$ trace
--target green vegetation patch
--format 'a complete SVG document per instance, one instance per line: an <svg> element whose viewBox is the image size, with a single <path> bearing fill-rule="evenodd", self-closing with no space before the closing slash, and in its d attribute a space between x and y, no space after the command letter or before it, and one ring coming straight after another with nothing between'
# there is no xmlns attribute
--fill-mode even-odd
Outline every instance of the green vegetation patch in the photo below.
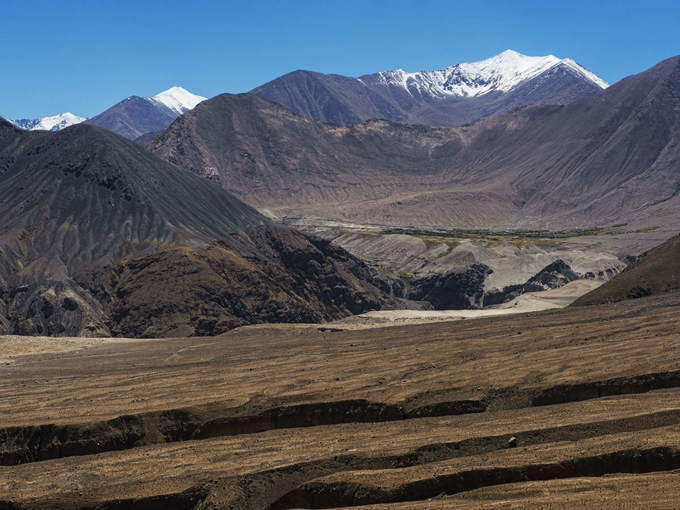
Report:
<svg viewBox="0 0 680 510"><path fill-rule="evenodd" d="M555 231L540 229L531 230L527 229L494 231L489 229L457 229L430 231L422 229L393 227L383 230L382 234L401 234L410 235L424 239L436 239L447 238L455 242L456 239L512 240L535 239L558 239L609 234L625 233L626 223L604 227L590 227L586 228Z"/></svg>

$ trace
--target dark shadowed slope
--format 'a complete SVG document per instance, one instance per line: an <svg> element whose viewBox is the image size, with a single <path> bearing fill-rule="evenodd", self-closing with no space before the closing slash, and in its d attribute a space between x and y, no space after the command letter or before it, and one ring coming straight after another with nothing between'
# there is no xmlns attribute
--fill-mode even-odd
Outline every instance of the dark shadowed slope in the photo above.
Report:
<svg viewBox="0 0 680 510"><path fill-rule="evenodd" d="M188 326L183 322L191 318L177 312L177 306L209 321L211 316L199 310L210 299L218 309L230 309L229 320L210 330L221 331L240 323L260 322L271 317L262 311L292 300L297 305L278 314L279 319L293 321L313 316L335 318L354 310L347 304L336 305L320 295L328 292L310 271L294 275L274 255L294 249L288 243L295 241L301 254L314 252L314 244L300 233L273 235L253 248L237 239L259 225L268 233L267 219L213 183L155 157L131 141L94 126L80 125L54 133L26 133L0 120L0 221L3 227L0 243L0 325L3 331L27 334L143 334L150 322L164 322L153 330L157 335L180 329L186 334L205 331L207 326ZM369 282L372 277L361 262L338 249L329 255L324 274L336 287L351 286L362 309L374 309L391 300ZM207 277L176 279L201 272L205 259L213 270ZM352 281L335 271L335 263L359 274ZM165 295L175 300L165 308L159 305ZM209 251L215 240L223 240L223 248ZM230 288L229 281L241 281L240 292ZM210 286L222 289L221 298L209 292ZM139 310L157 310L154 316L147 316ZM312 290L299 294L298 290L306 285ZM364 301L358 295L367 291ZM239 261L230 265L229 258Z"/></svg>
<svg viewBox="0 0 680 510"><path fill-rule="evenodd" d="M163 244L204 242L267 221L253 209L212 184L153 156L132 142L97 127L79 125L54 133L27 133L5 126L0 153L2 172L0 179L0 216L2 220L5 249L20 249L24 267L44 259L65 269L113 260L126 253L140 252Z"/></svg>
<svg viewBox="0 0 680 510"><path fill-rule="evenodd" d="M118 103L101 113L84 122L102 127L119 134L129 139L135 139L147 133L161 130L169 126L178 115L164 105L139 96L131 96Z"/></svg>
<svg viewBox="0 0 680 510"><path fill-rule="evenodd" d="M193 94L182 87L174 86L169 89L159 93L152 97L131 96L109 108L100 114L87 120L87 123L100 126L133 140L147 134L160 131L168 127L173 120L186 111L190 109L206 98Z"/></svg>
<svg viewBox="0 0 680 510"><path fill-rule="evenodd" d="M393 121L443 126L455 126L476 121L482 118L523 106L537 104L565 104L591 96L602 89L603 83L572 61L561 61L555 57L543 57L546 61L538 65L539 70L509 84L500 77L511 67L527 65L526 60L542 60L535 57L526 57L510 50L483 62L456 66L432 72L408 73L401 71L387 71L354 78L333 74L325 74L301 70L286 74L251 91L255 95L280 104L305 117L341 125L352 125L368 119L385 119ZM488 69L495 70L487 76Z"/></svg>
<svg viewBox="0 0 680 510"><path fill-rule="evenodd" d="M658 225L672 220L680 207L680 171L680 58L675 56L638 75L629 77L588 99L564 106L535 106L488 118L474 125L447 129L371 120L351 127L338 127L296 116L286 109L250 95L223 95L204 102L177 120L148 146L157 155L199 174L214 179L252 205L279 215L298 215L388 224L451 227L537 227L559 229L626 222L643 225Z"/></svg>
<svg viewBox="0 0 680 510"><path fill-rule="evenodd" d="M96 296L75 281L77 275L93 272L124 257L153 251L175 245L202 245L214 239L267 221L256 211L217 187L153 156L132 142L100 128L81 124L55 133L21 131L0 120L0 222L3 228L0 240L0 282L2 290L0 305L0 322L5 332L61 334L100 334L108 332L101 304Z"/></svg>
<svg viewBox="0 0 680 510"><path fill-rule="evenodd" d="M600 287L576 300L573 306L598 304L607 303L665 293L680 290L680 236L675 236L667 241L640 256L639 260L632 264L621 273Z"/></svg>

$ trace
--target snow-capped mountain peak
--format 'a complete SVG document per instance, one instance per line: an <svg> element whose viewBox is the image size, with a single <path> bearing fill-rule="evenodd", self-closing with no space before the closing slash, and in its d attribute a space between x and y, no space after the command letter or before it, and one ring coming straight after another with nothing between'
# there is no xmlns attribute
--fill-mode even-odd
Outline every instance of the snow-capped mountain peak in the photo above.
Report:
<svg viewBox="0 0 680 510"><path fill-rule="evenodd" d="M174 86L166 90L157 94L149 99L161 103L175 112L180 115L187 111L192 109L198 104L208 98L193 94L180 86Z"/></svg>
<svg viewBox="0 0 680 510"><path fill-rule="evenodd" d="M451 96L472 97L479 96L492 92L505 92L522 83L560 65L564 66L601 88L606 88L609 84L571 59L561 59L553 55L541 56L527 56L512 50L507 50L497 55L481 61L457 64L440 70L409 73L401 69L381 72L374 75L379 83L388 86L400 86L411 94L435 96Z"/></svg>
<svg viewBox="0 0 680 510"><path fill-rule="evenodd" d="M61 114L53 116L48 116L41 119L37 129L54 130L59 130L72 125L80 123L87 119L84 117L77 116L69 112L66 112Z"/></svg>
<svg viewBox="0 0 680 510"><path fill-rule="evenodd" d="M26 130L44 130L57 131L72 125L80 123L87 119L84 117L77 116L69 112L66 112L61 114L34 119L16 119L12 121L16 126Z"/></svg>

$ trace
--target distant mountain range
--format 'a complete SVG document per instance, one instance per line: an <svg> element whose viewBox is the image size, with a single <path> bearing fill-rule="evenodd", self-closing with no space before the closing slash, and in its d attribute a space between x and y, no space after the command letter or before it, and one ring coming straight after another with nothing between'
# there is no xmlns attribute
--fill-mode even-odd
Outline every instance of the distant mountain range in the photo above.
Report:
<svg viewBox="0 0 680 510"><path fill-rule="evenodd" d="M409 73L402 70L380 72L355 78L309 71L296 71L282 76L251 91L255 95L284 106L299 115L340 125L350 125L371 119L383 119L400 122L445 126L455 126L476 121L485 117L527 105L542 104L566 104L592 95L609 86L606 82L571 59L561 59L552 55L541 57L525 56L510 49L500 54L479 62L457 64L440 70ZM150 97L130 96L99 114L88 119L68 113L36 119L18 119L11 122L26 130L57 130L82 122L98 125L132 140L142 137L140 143L148 143L156 133L168 127L177 117L206 99L177 86Z"/></svg>
<svg viewBox="0 0 680 510"><path fill-rule="evenodd" d="M69 112L35 119L16 119L9 121L18 127L25 130L40 130L57 131L69 126L80 123L86 120L86 118L77 116Z"/></svg>
<svg viewBox="0 0 680 510"><path fill-rule="evenodd" d="M83 122L100 126L117 133L130 139L135 139L142 135L164 129L178 116L191 109L207 98L193 94L181 87L175 86L154 96L145 98L137 96L131 96L113 106L100 114L88 119L67 113L35 119L16 119L10 121L17 126L26 130L43 130L56 131Z"/></svg>
<svg viewBox="0 0 680 510"><path fill-rule="evenodd" d="M250 94L216 96L180 117L148 147L156 154L186 169L215 180L247 202L278 217L297 216L384 224L471 228L577 228L623 222L646 224L672 222L680 208L680 148L680 57L671 58L638 75L627 78L589 98L566 105L538 105L491 117L472 125L452 128L400 124L388 121L368 121L349 127L339 127L300 117L289 110Z"/></svg>
<svg viewBox="0 0 680 510"><path fill-rule="evenodd" d="M58 130L69 118L34 123L57 132L23 130L0 118L0 332L26 334L151 336L217 334L239 325L265 321L314 322L379 308L404 306L406 283L370 267L338 246L273 223L271 219L301 218L330 223L347 222L403 227L396 232L423 232L422 227L501 230L520 229L572 230L595 236L599 224L643 231L653 225L676 225L680 206L680 56L610 86L571 60L504 53L486 61L422 73L388 72L355 79L331 76L314 92L282 77L286 97L295 97L310 108L296 113L257 94L223 94L207 100L176 87L150 98L130 97L92 119ZM430 299L427 285L459 281L455 272L425 282L417 299ZM387 112L419 125L382 119L360 120ZM482 120L454 127L431 125L476 117ZM478 267L478 290L490 267ZM318 120L307 116L338 113L338 118ZM462 272L473 260L464 253L459 265Z"/></svg>
<svg viewBox="0 0 680 510"><path fill-rule="evenodd" d="M447 126L460 125L526 105L541 104L565 104L590 96L609 86L606 82L571 59L561 59L552 55L541 57L525 56L510 49L491 58L478 62L457 64L440 70L409 73L403 70L385 71L356 78L300 70L285 75L252 90L253 94L286 107L299 115L340 125L352 125L368 119L383 119L400 122Z"/></svg>

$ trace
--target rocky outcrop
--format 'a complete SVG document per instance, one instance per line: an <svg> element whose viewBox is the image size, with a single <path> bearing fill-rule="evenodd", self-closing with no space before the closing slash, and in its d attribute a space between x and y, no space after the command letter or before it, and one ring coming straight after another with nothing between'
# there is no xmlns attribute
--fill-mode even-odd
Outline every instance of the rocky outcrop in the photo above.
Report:
<svg viewBox="0 0 680 510"><path fill-rule="evenodd" d="M485 279L492 271L488 266L481 264L474 264L462 272L454 272L443 275L432 275L412 281L407 295L408 299L426 301L432 304L436 310L449 309L468 309L481 308L483 304Z"/></svg>
<svg viewBox="0 0 680 510"><path fill-rule="evenodd" d="M522 294L529 292L536 292L548 290L563 286L572 281L582 278L583 276L574 272L563 260L559 259L544 268L538 273L523 284L506 286L501 290L488 292L484 296L483 301L485 306L490 306L500 304L511 300Z"/></svg>
<svg viewBox="0 0 680 510"><path fill-rule="evenodd" d="M322 322L377 309L405 307L401 300L391 297L375 284L386 286L386 281L362 262L327 241L307 236L283 227L261 226L212 243L208 246L195 248L179 247L158 252L122 262L94 275L87 284L103 304L107 325L114 336L147 337L216 335L242 325L267 322L302 323Z"/></svg>
<svg viewBox="0 0 680 510"><path fill-rule="evenodd" d="M72 281L52 281L27 278L21 283L9 286L9 292L2 292L2 322L0 326L0 332L7 334L59 336L109 336L110 331L106 324L102 306L92 294Z"/></svg>
<svg viewBox="0 0 680 510"><path fill-rule="evenodd" d="M485 287L493 270L484 264L476 263L461 271L455 271L442 274L435 273L416 279L407 279L408 285L404 290L404 294L399 294L411 300L429 302L435 310L454 309L474 309L501 304L512 300L525 293L544 291L561 287L584 276L573 271L569 265L562 260L558 259L545 267L523 284L505 286L502 290L485 291Z"/></svg>

